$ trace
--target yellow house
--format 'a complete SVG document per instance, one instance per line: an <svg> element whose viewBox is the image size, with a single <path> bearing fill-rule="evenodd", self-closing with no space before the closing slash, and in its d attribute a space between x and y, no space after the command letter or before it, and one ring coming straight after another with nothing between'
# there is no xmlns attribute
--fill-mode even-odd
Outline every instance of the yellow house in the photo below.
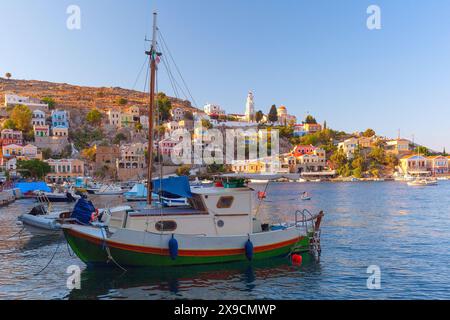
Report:
<svg viewBox="0 0 450 320"><path fill-rule="evenodd" d="M403 174L416 175L414 176L421 175L426 175L430 173L427 169L427 158L423 156L419 155L409 155L411 156L406 156L400 159L400 167L403 173Z"/></svg>
<svg viewBox="0 0 450 320"><path fill-rule="evenodd" d="M241 173L258 174L265 171L265 163L262 162L258 160L246 160L244 161L237 161L232 164L232 171L237 173Z"/></svg>

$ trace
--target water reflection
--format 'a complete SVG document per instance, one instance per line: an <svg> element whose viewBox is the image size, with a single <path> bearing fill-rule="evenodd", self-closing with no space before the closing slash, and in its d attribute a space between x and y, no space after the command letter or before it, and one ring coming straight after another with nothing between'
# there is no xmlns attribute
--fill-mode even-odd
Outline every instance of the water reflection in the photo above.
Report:
<svg viewBox="0 0 450 320"><path fill-rule="evenodd" d="M128 269L126 273L117 269L105 268L88 268L83 271L81 277L81 290L72 290L66 299L114 299L120 297L134 299L146 299L155 294L162 295L170 299L186 298L191 291L200 291L204 289L213 290L218 289L225 285L229 289L239 289L234 291L235 299L244 299L255 290L259 283L264 282L276 283L278 279L289 277L301 277L303 272L319 272L320 266L310 254L303 254L303 266L293 266L288 257L283 257L262 261L231 263L212 265L169 268ZM221 295L208 297L212 299L222 299Z"/></svg>

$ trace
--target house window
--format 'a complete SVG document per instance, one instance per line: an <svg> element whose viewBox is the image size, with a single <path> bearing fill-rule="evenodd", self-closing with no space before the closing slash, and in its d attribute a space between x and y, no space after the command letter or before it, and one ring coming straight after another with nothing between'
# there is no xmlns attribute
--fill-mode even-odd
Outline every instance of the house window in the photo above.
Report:
<svg viewBox="0 0 450 320"><path fill-rule="evenodd" d="M156 230L161 232L174 231L177 229L177 223L174 221L160 221L155 224L155 226Z"/></svg>
<svg viewBox="0 0 450 320"><path fill-rule="evenodd" d="M217 208L222 209L226 209L231 207L234 201L234 197L230 196L225 196L220 198L217 204Z"/></svg>

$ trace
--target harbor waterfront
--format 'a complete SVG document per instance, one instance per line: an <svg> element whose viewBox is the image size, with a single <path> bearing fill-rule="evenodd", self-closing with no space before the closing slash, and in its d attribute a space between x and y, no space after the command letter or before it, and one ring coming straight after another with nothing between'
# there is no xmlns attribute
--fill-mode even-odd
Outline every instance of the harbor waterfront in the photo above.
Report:
<svg viewBox="0 0 450 320"><path fill-rule="evenodd" d="M446 196L450 191L450 181L440 181L437 187L410 187L404 182L280 183L270 183L267 190L267 197L260 207L262 219L275 223L286 220L294 220L292 210L305 208L316 214L320 210L325 211L321 239L322 253L320 261L304 253L302 266L295 266L285 257L260 261L189 267L130 269L124 272L118 268L88 268L71 252L62 236L33 237L17 223L18 216L30 210L35 204L32 200L19 200L0 209L0 299L295 299L450 299L450 275L447 268L450 263L450 222L448 218L450 202ZM66 285L68 277L67 268L73 265L79 266L81 270L81 289L69 290ZM369 266L378 266L381 272L381 288L377 290L368 290L367 282L371 274L367 273ZM95 196L90 196L97 208L121 204L123 200L116 196ZM300 201L300 195L306 191L311 197L310 201ZM266 184L252 184L253 189L264 191ZM49 262L49 266L40 272Z"/></svg>

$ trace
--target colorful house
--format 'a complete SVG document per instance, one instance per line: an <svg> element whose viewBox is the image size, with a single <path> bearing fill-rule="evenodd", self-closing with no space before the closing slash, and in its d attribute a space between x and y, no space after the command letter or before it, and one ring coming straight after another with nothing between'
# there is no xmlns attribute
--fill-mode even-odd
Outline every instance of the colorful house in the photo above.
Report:
<svg viewBox="0 0 450 320"><path fill-rule="evenodd" d="M386 150L388 153L392 153L396 155L403 155L407 154L411 152L411 146L410 148L411 143L409 140L403 139L394 139L396 140L392 140L386 141Z"/></svg>
<svg viewBox="0 0 450 320"><path fill-rule="evenodd" d="M419 155L409 155L411 156L406 156L400 159L400 169L402 170L403 174L406 174L414 176L429 175L430 173L431 172L427 170L427 158L423 156Z"/></svg>
<svg viewBox="0 0 450 320"><path fill-rule="evenodd" d="M449 171L449 158L444 156L432 156L427 158L427 167L433 176L437 176L448 175Z"/></svg>
<svg viewBox="0 0 450 320"><path fill-rule="evenodd" d="M32 114L32 125L35 126L41 126L45 125L46 121L46 113L40 110L34 110Z"/></svg>
<svg viewBox="0 0 450 320"><path fill-rule="evenodd" d="M303 124L297 124L295 125L294 126L294 130L293 135L297 137L302 137L306 135L307 133Z"/></svg>
<svg viewBox="0 0 450 320"><path fill-rule="evenodd" d="M46 137L50 136L50 129L48 125L35 125L34 128L34 133L35 137Z"/></svg>
<svg viewBox="0 0 450 320"><path fill-rule="evenodd" d="M50 159L45 161L50 165L51 171L47 176L47 180L54 182L61 182L70 180L84 175L84 162L80 160L76 159L62 159L58 160Z"/></svg>
<svg viewBox="0 0 450 320"><path fill-rule="evenodd" d="M55 126L57 127L53 127L52 130L53 136L58 137L68 137L68 127L62 126Z"/></svg>
<svg viewBox="0 0 450 320"><path fill-rule="evenodd" d="M306 132L310 134L315 133L321 131L322 131L322 126L319 124L313 124L305 123L304 126Z"/></svg>
<svg viewBox="0 0 450 320"><path fill-rule="evenodd" d="M5 129L1 131L1 141L2 145L12 145L10 144L22 145L23 143L23 133L20 131L18 131L10 129Z"/></svg>
<svg viewBox="0 0 450 320"><path fill-rule="evenodd" d="M354 156L354 154L358 147L359 147L359 143L357 138L352 137L352 138L346 140L338 144L338 148L342 150L347 155L345 156L349 159L352 159Z"/></svg>
<svg viewBox="0 0 450 320"><path fill-rule="evenodd" d="M2 152L4 157L15 157L22 156L23 154L23 146L15 144L12 144L8 145L3 145L2 148Z"/></svg>
<svg viewBox="0 0 450 320"><path fill-rule="evenodd" d="M311 145L299 145L295 147L295 149L290 153L295 157L299 157L303 155L312 153L317 149L315 146Z"/></svg>
<svg viewBox="0 0 450 320"><path fill-rule="evenodd" d="M69 115L67 111L63 110L53 110L51 115L52 121L52 127L57 127L62 126L60 127L65 127L69 128Z"/></svg>

